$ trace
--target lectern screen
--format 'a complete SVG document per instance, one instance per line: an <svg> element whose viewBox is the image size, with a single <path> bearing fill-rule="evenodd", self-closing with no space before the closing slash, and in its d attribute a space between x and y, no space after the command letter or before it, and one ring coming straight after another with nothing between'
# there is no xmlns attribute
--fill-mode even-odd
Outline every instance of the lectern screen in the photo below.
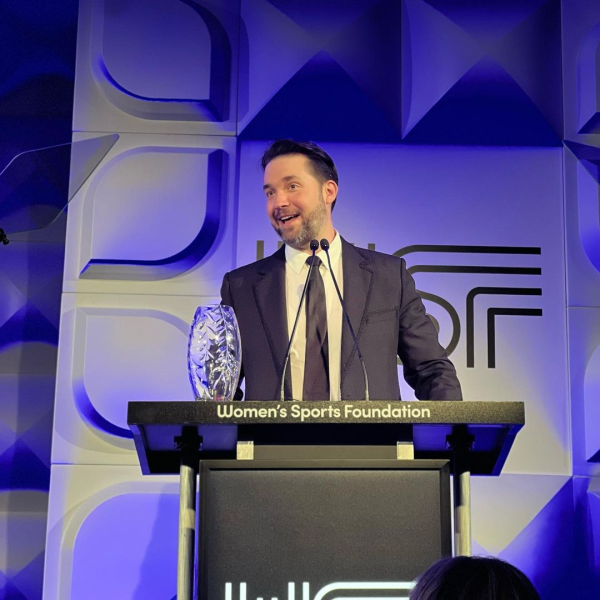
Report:
<svg viewBox="0 0 600 600"><path fill-rule="evenodd" d="M247 461L237 462L205 461L202 465L199 546L199 599L204 600L255 600L259 599L296 600L343 600L351 598L407 598L413 579L436 560L450 553L450 504L448 468L440 461L412 461L414 468L393 468L397 461L388 461L391 468L368 468L365 460L351 468L353 461L343 461L347 468L330 468L321 460L321 468L300 467L298 463L278 463L278 468L261 468L259 462L250 468Z"/></svg>

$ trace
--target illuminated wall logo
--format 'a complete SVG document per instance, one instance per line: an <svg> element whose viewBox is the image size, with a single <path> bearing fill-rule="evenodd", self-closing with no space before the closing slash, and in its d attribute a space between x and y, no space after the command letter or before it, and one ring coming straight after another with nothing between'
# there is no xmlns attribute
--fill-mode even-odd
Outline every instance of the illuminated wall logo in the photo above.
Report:
<svg viewBox="0 0 600 600"><path fill-rule="evenodd" d="M357 600L360 595L361 600L373 599L384 600L408 600L409 592L415 584L411 582L337 582L329 584L318 590L314 596L311 595L309 582L304 582L301 586L301 596L296 594L296 586L295 582L288 582L287 597L280 600L348 600L352 599ZM234 585L230 583L225 583L225 600L251 600L252 596L248 596L248 583L240 582L238 595L234 595ZM262 600L262 596L257 596L255 600ZM270 600L279 600L276 596Z"/></svg>

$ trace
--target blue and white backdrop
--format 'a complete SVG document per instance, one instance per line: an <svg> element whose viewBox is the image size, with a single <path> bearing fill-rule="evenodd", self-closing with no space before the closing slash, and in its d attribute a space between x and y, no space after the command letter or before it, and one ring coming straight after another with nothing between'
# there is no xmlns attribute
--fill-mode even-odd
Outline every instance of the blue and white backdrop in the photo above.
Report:
<svg viewBox="0 0 600 600"><path fill-rule="evenodd" d="M499 556L519 566L534 580L544 598L598 598L600 578L600 5L586 0L498 0L491 2L424 0L80 0L73 126L75 141L115 132L120 138L69 207L59 339L44 582L44 599L172 599L175 594L177 479L170 477L142 477L125 418L129 400L191 399L185 359L188 326L196 305L216 301L224 272L275 251L278 241L265 216L259 158L270 140L280 137L316 140L334 157L340 173L340 191L334 219L337 227L350 242L405 257L460 376L466 400L518 400L526 403L527 422L500 477L473 479L474 552Z"/></svg>

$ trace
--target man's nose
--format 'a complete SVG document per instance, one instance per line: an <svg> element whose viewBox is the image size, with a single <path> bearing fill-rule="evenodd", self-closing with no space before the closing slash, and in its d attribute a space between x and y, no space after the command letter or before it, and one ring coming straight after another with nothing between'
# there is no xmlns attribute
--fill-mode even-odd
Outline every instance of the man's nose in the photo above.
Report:
<svg viewBox="0 0 600 600"><path fill-rule="evenodd" d="M279 191L275 193L275 206L278 207L287 206L289 203L287 195L284 191Z"/></svg>

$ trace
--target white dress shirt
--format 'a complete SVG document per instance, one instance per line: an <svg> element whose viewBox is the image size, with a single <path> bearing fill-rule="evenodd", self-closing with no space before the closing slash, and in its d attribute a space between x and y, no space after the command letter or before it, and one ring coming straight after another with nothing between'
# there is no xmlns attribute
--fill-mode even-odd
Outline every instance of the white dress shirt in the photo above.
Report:
<svg viewBox="0 0 600 600"><path fill-rule="evenodd" d="M325 287L328 333L329 371L330 389L330 400L340 401L341 356L341 342L343 313L329 269L326 253L319 250L318 255L322 261L320 271ZM285 249L286 261L286 296L288 330L290 337L302 293L308 272L306 261L309 255L305 252L297 250L286 245ZM306 340L306 313L304 304L299 319L290 353L290 362L292 382L292 392L294 400L303 400L303 390ZM337 231L329 249L332 267L342 295L343 289L342 247L339 235Z"/></svg>

